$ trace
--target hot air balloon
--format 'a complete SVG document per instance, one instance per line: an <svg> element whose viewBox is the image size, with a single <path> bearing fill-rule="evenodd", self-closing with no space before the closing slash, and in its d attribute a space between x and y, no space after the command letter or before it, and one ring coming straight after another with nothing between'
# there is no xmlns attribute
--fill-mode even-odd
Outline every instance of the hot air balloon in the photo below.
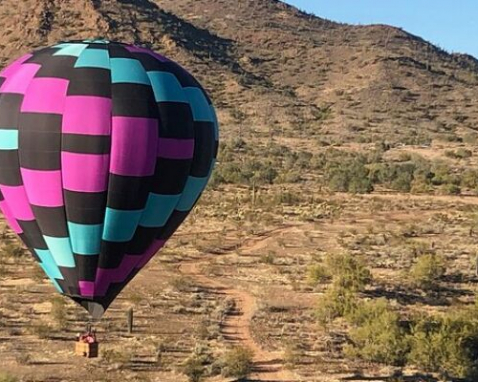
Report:
<svg viewBox="0 0 478 382"><path fill-rule="evenodd" d="M71 298L87 309L93 318L99 319L119 293L163 246L189 214L206 186L214 165L218 146L218 123L211 101L197 80L178 64L145 48L102 40L87 40L60 43L25 55L0 72L0 207L10 227L18 234L59 292Z"/></svg>

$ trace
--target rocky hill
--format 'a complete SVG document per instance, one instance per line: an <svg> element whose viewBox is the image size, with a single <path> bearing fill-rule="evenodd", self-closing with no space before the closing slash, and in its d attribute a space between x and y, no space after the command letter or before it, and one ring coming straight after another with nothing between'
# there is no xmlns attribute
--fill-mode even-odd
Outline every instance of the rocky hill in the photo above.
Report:
<svg viewBox="0 0 478 382"><path fill-rule="evenodd" d="M478 106L475 101L478 96L478 61L470 56L448 53L429 43L400 29L384 25L352 26L336 23L303 13L277 0L27 0L20 2L4 0L0 4L0 18L3 28L0 44L0 63L4 64L25 51L60 40L102 36L111 39L137 43L164 52L198 75L210 91L220 110L221 121L226 135L240 131L243 136L280 134L293 138L321 137L329 142L347 142L368 143L384 139L393 144L427 144L435 137L453 140L468 134L478 127Z"/></svg>

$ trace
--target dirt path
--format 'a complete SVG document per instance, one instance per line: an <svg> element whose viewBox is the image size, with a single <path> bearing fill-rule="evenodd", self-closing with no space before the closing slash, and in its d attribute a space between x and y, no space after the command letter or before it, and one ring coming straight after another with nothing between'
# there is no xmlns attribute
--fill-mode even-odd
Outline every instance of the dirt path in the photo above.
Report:
<svg viewBox="0 0 478 382"><path fill-rule="evenodd" d="M254 372L251 376L251 380L258 381L279 382L298 381L294 374L283 367L282 352L270 352L262 348L253 338L250 325L257 307L256 300L252 293L239 289L233 287L217 279L212 278L204 274L204 269L214 258L206 256L199 261L191 261L183 262L179 267L179 271L184 275L193 278L198 285L211 291L217 291L234 301L235 305L233 312L226 317L221 330L222 335L229 344L238 345L250 348L254 353ZM257 247L263 241L268 239L272 233L283 233L289 230L291 227L282 227L246 241L240 248L245 251L250 251Z"/></svg>

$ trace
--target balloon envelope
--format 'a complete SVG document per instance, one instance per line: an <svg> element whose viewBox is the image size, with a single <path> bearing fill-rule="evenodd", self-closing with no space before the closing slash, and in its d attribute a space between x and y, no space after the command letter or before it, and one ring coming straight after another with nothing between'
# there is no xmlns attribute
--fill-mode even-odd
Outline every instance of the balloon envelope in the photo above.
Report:
<svg viewBox="0 0 478 382"><path fill-rule="evenodd" d="M62 43L23 56L0 72L0 207L11 228L19 235L59 291L81 304L96 318L100 318L117 295L173 234L194 206L208 182L216 157L218 142L218 127L216 115L210 100L201 86L188 72L170 60L145 48L101 40L89 40Z"/></svg>

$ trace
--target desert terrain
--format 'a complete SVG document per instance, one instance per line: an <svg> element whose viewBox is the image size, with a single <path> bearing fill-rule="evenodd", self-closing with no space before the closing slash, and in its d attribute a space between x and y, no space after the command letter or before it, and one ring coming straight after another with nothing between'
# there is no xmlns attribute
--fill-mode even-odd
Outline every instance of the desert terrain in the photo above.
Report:
<svg viewBox="0 0 478 382"><path fill-rule="evenodd" d="M4 66L23 52L61 40L100 37L134 43L162 52L193 72L201 81L216 105L221 126L221 143L216 171L198 206L170 241L120 295L100 322L94 323L101 345L99 359L85 359L74 355L74 339L89 320L85 310L59 295L9 228L0 219L0 382L85 381L233 381L376 382L472 381L477 369L478 303L476 299L478 242L478 61L471 56L451 54L397 28L386 26L348 26L309 15L275 0L155 0L27 0L20 2L5 0L0 3L0 17L4 31L0 37L0 64ZM129 308L134 308L134 332L128 334L126 316Z"/></svg>

